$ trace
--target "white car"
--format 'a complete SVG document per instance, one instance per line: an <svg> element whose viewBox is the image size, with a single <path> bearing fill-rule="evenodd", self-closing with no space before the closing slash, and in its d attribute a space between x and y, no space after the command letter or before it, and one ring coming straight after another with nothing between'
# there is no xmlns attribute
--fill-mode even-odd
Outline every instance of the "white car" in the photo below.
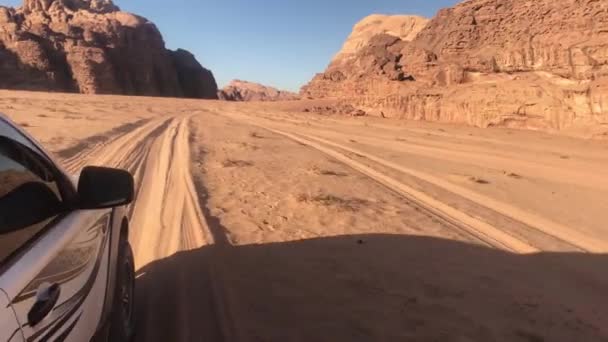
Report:
<svg viewBox="0 0 608 342"><path fill-rule="evenodd" d="M125 206L133 200L134 192L133 178L127 171L95 167L84 168L76 181L69 176L38 143L0 113L0 341L105 341L120 342L132 340L135 331L134 320L134 268L133 255L128 241L129 225Z"/></svg>

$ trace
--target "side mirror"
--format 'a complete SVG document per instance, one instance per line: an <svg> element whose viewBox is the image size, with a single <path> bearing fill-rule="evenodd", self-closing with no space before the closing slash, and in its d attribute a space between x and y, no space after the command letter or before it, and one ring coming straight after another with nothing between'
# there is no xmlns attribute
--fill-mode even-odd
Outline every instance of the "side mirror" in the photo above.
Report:
<svg viewBox="0 0 608 342"><path fill-rule="evenodd" d="M114 207L131 203L134 197L134 180L131 174L127 171L116 169L90 166L84 168L81 173L78 185L78 189L79 201L78 205L79 209L101 209Z"/></svg>

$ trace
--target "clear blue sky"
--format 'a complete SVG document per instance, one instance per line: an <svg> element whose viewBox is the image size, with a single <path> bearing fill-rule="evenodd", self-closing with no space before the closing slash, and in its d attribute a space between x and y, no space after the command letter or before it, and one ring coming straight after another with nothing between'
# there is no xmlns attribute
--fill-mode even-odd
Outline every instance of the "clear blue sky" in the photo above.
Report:
<svg viewBox="0 0 608 342"><path fill-rule="evenodd" d="M459 0L221 0L114 0L116 4L123 10L142 15L157 24L169 49L184 48L194 53L202 64L213 71L220 86L235 78L253 81L290 90L297 90L317 73L324 70L332 57L340 48L356 22L371 13L392 14L415 14L431 17L441 8L454 5ZM22 0L0 0L13 6L21 4Z"/></svg>

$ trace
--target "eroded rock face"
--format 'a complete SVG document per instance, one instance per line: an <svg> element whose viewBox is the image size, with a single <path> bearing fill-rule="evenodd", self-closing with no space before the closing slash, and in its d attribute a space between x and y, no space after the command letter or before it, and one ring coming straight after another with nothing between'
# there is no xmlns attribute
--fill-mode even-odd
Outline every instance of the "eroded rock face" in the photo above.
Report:
<svg viewBox="0 0 608 342"><path fill-rule="evenodd" d="M352 58L356 58L357 53L362 49L368 46L368 42L377 34L385 34L393 36L405 41L410 41L414 39L420 30L424 28L428 22L428 19L417 16L412 16L398 15L390 16L374 14L365 18L355 25L351 34L347 39L339 53L334 58L332 63L339 64Z"/></svg>
<svg viewBox="0 0 608 342"><path fill-rule="evenodd" d="M191 98L202 98L213 99L217 98L218 87L214 77L211 71L202 67L193 54L183 49L179 49L176 51L172 51L171 54L177 73L178 80L182 87L184 96Z"/></svg>
<svg viewBox="0 0 608 342"><path fill-rule="evenodd" d="M173 52L166 49L162 36L154 24L144 18L122 11L109 0L25 0L21 8L0 7L0 88L111 94L211 98L216 98L217 87L212 74L195 61L192 55L186 56L184 51Z"/></svg>
<svg viewBox="0 0 608 342"><path fill-rule="evenodd" d="M409 41L384 30L376 31L355 54L340 61L333 60L325 73L317 75L302 91L302 96L347 98L370 113L411 119L459 122L485 127L502 126L549 130L585 128L594 134L607 129L608 109L606 105L608 77L608 2L591 0L470 0L440 12Z"/></svg>
<svg viewBox="0 0 608 342"><path fill-rule="evenodd" d="M239 80L232 80L230 84L219 91L218 95L221 100L232 101L286 101L299 99L299 95L291 92L279 90L275 88L255 83Z"/></svg>
<svg viewBox="0 0 608 342"><path fill-rule="evenodd" d="M113 4L111 0L24 0L23 10L28 13L36 11L48 12L52 6L54 11L61 10L77 11L82 9L87 10L92 12L103 13L119 11L119 8Z"/></svg>

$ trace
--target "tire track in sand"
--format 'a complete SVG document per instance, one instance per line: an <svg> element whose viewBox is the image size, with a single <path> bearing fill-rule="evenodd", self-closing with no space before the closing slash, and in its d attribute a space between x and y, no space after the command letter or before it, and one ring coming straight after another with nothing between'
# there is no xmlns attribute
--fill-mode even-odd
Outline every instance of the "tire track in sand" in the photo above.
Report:
<svg viewBox="0 0 608 342"><path fill-rule="evenodd" d="M379 172L350 158L342 153L326 147L314 141L312 137L304 137L267 127L262 127L272 132L286 137L290 139L313 148L325 154L334 158L382 184L424 208L432 212L437 216L445 221L451 222L460 229L493 246L519 253L534 253L540 251L526 242L516 238L493 226L485 222L456 209L444 203L433 198L425 193L412 188L393 178Z"/></svg>
<svg viewBox="0 0 608 342"><path fill-rule="evenodd" d="M286 127L276 128L276 124L267 119L255 120L246 115L231 113L227 115L229 116L283 136L318 150L344 163L402 195L406 198L419 203L421 207L434 212L436 216L454 224L463 230L483 241L497 247L520 253L534 253L543 250L521 235L515 235L492 225L481 219L411 187L377 170L358 162L341 151L357 155L377 164L422 180L452 193L506 217L521 223L529 228L570 245L581 251L593 253L604 253L608 251L608 246L605 242L571 228L497 200L451 183L434 176L396 164L378 157L347 146L315 136L289 129L289 133L282 130Z"/></svg>
<svg viewBox="0 0 608 342"><path fill-rule="evenodd" d="M608 245L599 240L540 216L528 212L506 203L494 199L476 192L454 184L434 176L399 165L356 149L351 148L319 137L302 134L298 134L307 140L314 141L345 151L361 156L371 161L392 169L412 176L438 186L473 202L478 203L505 216L521 222L548 235L562 240L585 251L593 253L604 253L608 251ZM356 162L350 158L344 156L352 162Z"/></svg>
<svg viewBox="0 0 608 342"><path fill-rule="evenodd" d="M191 250L202 246L207 243L214 243L208 231L206 223L198 202L198 198L190 172L190 159L188 117L181 117L173 120L161 136L156 139L150 147L143 169L141 184L133 210L131 225L138 228L132 236L137 268L142 267L151 262L171 255L182 250Z"/></svg>
<svg viewBox="0 0 608 342"><path fill-rule="evenodd" d="M182 250L191 250L212 242L211 234L205 234L206 223L198 202L198 198L190 172L190 151L188 143L188 127L189 117L183 116L169 119L165 118L151 121L128 133L122 135L109 142L95 145L64 162L66 170L75 173L86 165L95 165L128 169L136 180L136 200L130 209L132 230L131 239L135 253L137 268L141 267L151 262L171 255Z"/></svg>
<svg viewBox="0 0 608 342"><path fill-rule="evenodd" d="M446 224L448 228L455 229L487 244L494 247L522 254L535 253L541 251L528 242L513 236L502 230L486 222L444 203L421 191L415 189L381 172L354 160L341 152L328 147L322 143L335 147L334 143L322 141L318 138L299 133L291 133L271 127L254 120L247 116L231 113L228 116L274 133L315 149L339 161L372 179L407 199L409 203L428 212ZM376 157L368 156L371 160L376 161ZM226 115L221 112L216 115ZM364 153L352 152L361 155Z"/></svg>
<svg viewBox="0 0 608 342"><path fill-rule="evenodd" d="M136 181L136 200L130 207L130 239L135 256L136 266L140 273L137 286L138 341L190 341L204 336L206 340L215 341L229 340L234 326L230 321L221 279L213 262L194 258L191 263L179 263L167 270L159 271L157 263L171 263L176 253L194 250L214 242L201 209L190 169L189 122L191 116L175 116L151 121L128 132L102 143L92 145L87 149L65 160L66 168L70 173L76 173L86 165L94 165L123 168L132 172ZM165 317L165 312L172 312L170 317ZM189 271L194 267L196 272Z"/></svg>
<svg viewBox="0 0 608 342"><path fill-rule="evenodd" d="M141 156L142 153L147 150L146 145L161 131L163 126L167 124L170 119L165 118L151 121L129 132L114 138L113 140L93 145L91 148L84 150L69 158L63 160L63 165L65 169L72 173L76 173L86 165L98 165L103 166L128 168L130 161L134 158Z"/></svg>
<svg viewBox="0 0 608 342"><path fill-rule="evenodd" d="M222 289L220 275L215 266L218 256L214 248L200 249L205 245L212 245L214 241L200 206L190 168L189 124L191 116L181 116L173 119L150 146L142 166L141 183L133 209L130 239L134 248L136 268L141 271L138 283L138 297L143 298L138 305L139 326L137 340L146 342L207 340L218 341L230 340L233 328L227 306L226 294ZM171 316L164 316L167 311Z"/></svg>

